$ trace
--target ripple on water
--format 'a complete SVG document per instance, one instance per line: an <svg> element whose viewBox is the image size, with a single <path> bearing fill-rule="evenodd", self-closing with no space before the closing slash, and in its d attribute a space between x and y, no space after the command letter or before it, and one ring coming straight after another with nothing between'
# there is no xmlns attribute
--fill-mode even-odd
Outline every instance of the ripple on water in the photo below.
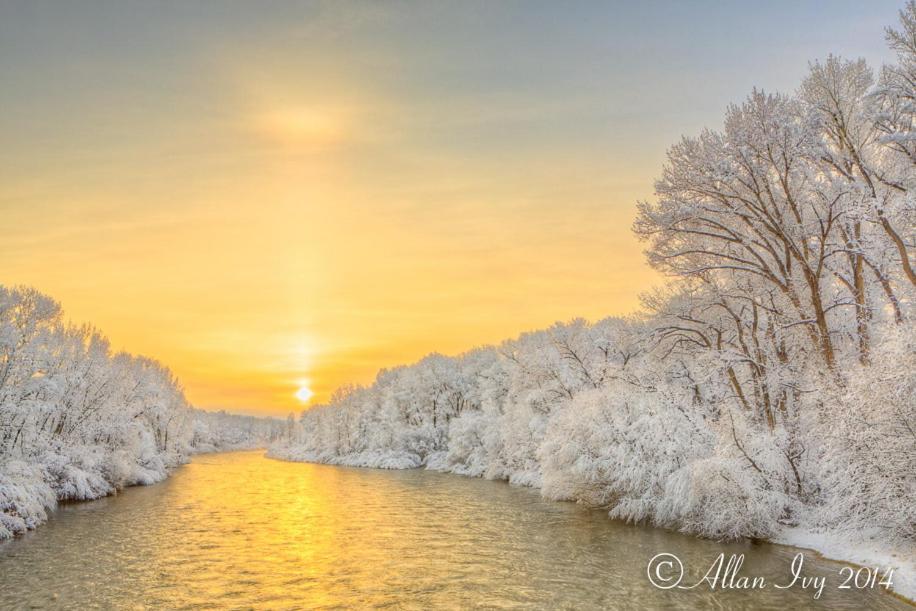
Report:
<svg viewBox="0 0 916 611"><path fill-rule="evenodd" d="M203 456L177 472L168 481L97 501L62 505L45 527L18 539L0 544L0 608L34 607L196 609L249 608L285 609L375 607L608 608L680 608L779 609L815 606L827 609L909 608L887 594L826 590L820 602L801 590L746 592L664 592L652 589L645 579L646 561L661 550L678 554L688 566L708 565L719 552L747 554L746 573L782 580L796 550L767 545L736 544L722 545L661 530L624 525L575 505L543 501L532 491L504 484L424 471L378 471L272 461L250 452ZM839 565L809 557L805 566L814 574L835 576Z"/></svg>

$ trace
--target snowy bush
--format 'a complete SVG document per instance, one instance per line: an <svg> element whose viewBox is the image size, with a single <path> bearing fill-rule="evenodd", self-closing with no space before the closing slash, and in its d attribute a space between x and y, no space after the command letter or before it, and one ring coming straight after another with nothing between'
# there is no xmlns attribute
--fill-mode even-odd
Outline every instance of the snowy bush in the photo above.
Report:
<svg viewBox="0 0 916 611"><path fill-rule="evenodd" d="M814 428L812 450L817 459L812 463L813 475L820 484L817 499L819 510L809 527L852 533L866 532L877 538L916 541L916 338L913 333L894 328L887 331L871 354L872 362L868 367L857 366L846 386L823 404L818 424Z"/></svg>
<svg viewBox="0 0 916 611"><path fill-rule="evenodd" d="M484 440L490 430L494 428L494 424L485 412L478 410L470 410L455 418L450 424L448 449L441 470L446 470L463 475L475 477L481 477L486 473L489 467L490 458Z"/></svg>
<svg viewBox="0 0 916 611"><path fill-rule="evenodd" d="M0 464L0 540L36 527L47 519L47 511L56 507L57 495L44 480L39 468L21 461L9 461Z"/></svg>
<svg viewBox="0 0 916 611"><path fill-rule="evenodd" d="M655 522L690 533L717 539L731 539L743 537L767 538L777 531L786 501L781 493L774 491L759 474L743 458L732 455L711 457L692 462L675 472L668 478L664 492L655 511Z"/></svg>

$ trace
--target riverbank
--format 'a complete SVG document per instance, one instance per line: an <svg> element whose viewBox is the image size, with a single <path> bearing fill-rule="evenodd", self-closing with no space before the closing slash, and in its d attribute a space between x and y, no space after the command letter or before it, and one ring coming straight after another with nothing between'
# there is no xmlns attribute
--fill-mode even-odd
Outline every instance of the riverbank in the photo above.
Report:
<svg viewBox="0 0 916 611"><path fill-rule="evenodd" d="M893 594L916 607L916 550L901 548L871 540L851 540L845 536L834 535L830 533L817 533L797 528L785 528L775 537L770 540L775 543L815 551L821 556L828 559L850 563L873 570L877 567L881 571L893 567L894 571L891 590Z"/></svg>
<svg viewBox="0 0 916 611"><path fill-rule="evenodd" d="M164 480L174 468L188 461L188 455L180 454L149 456L141 463L119 454L103 452L98 448L78 448L65 453L47 452L28 460L10 459L0 463L0 541L36 528L47 521L49 512L53 511L61 501L98 499L115 494L126 487L152 484Z"/></svg>
<svg viewBox="0 0 916 611"><path fill-rule="evenodd" d="M263 449L266 444L235 442L222 445L210 442L188 449L184 453L157 454L136 460L126 453L110 452L101 447L71 448L64 452L47 452L30 459L12 459L0 460L0 540L8 539L34 529L47 521L51 511L55 510L59 502L95 500L113 495L128 487L149 485L163 481L178 467L187 463L192 456L224 452Z"/></svg>
<svg viewBox="0 0 916 611"><path fill-rule="evenodd" d="M812 550L827 559L850 563L883 571L890 568L894 569L891 593L916 607L916 550L899 547L862 536L850 538L849 534L820 533L796 527L782 527L771 537L764 539L770 542L791 547ZM279 460L353 467L388 469L407 469L418 468L470 477L482 477L481 473L450 469L445 457L438 454L431 455L431 460L425 461L415 454L405 453L364 452L346 455L320 454L290 447L274 446L268 450L266 457ZM540 477L533 473L526 473L519 477L494 478L505 480L512 484L541 490ZM550 499L575 501L577 499Z"/></svg>

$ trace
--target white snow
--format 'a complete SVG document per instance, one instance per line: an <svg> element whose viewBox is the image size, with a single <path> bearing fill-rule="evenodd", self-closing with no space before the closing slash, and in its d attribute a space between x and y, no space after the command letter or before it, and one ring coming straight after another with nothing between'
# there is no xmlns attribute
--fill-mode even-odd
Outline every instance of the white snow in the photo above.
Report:
<svg viewBox="0 0 916 611"><path fill-rule="evenodd" d="M907 545L895 546L884 541L836 535L817 533L798 528L786 528L772 539L776 543L814 550L826 558L854 563L863 567L877 568L882 575L888 569L893 568L892 588L895 593L912 602L916 602L916 556L912 547Z"/></svg>

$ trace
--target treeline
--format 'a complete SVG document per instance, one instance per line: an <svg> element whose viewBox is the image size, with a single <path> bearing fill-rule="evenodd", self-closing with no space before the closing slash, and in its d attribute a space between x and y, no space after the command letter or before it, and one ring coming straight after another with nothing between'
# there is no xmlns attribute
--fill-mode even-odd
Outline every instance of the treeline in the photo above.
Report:
<svg viewBox="0 0 916 611"><path fill-rule="evenodd" d="M199 411L190 407L176 378L166 367L151 359L111 351L108 340L93 326L65 324L59 303L29 287L0 288L0 539L33 527L46 519L46 513L58 500L99 498L126 486L153 483L166 477L170 468L183 463L192 452L265 446L282 434L282 421Z"/></svg>
<svg viewBox="0 0 916 611"><path fill-rule="evenodd" d="M195 453L252 449L265 447L274 442L288 438L286 421L274 418L235 414L224 411L213 412L194 409L194 416L191 433L190 445Z"/></svg>
<svg viewBox="0 0 916 611"><path fill-rule="evenodd" d="M394 468L420 466L538 486L550 498L578 500L607 508L612 516L652 523L712 537L770 537L784 524L912 542L916 539L916 341L912 319L916 199L916 2L901 11L901 27L886 34L898 62L875 73L863 62L832 57L812 65L801 87L791 95L753 91L744 103L728 108L723 128L681 140L669 150L653 202L640 202L634 231L646 244L649 263L669 277L668 285L644 297L644 312L631 318L563 324L452 358L434 354L413 365L381 372L372 386L341 388L328 405L304 411L289 446L273 452L291 459Z"/></svg>

